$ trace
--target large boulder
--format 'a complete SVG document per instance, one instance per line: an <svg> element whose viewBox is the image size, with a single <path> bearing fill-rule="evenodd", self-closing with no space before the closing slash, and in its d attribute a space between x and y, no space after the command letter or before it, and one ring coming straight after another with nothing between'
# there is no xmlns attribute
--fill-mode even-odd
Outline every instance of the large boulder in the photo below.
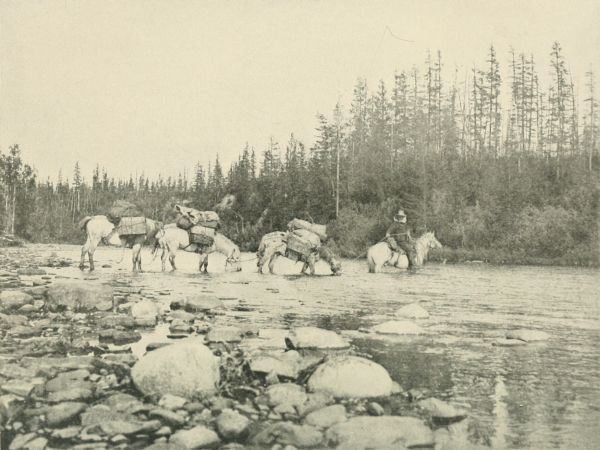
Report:
<svg viewBox="0 0 600 450"><path fill-rule="evenodd" d="M363 397L375 397L391 395L395 390L394 384L386 369L373 361L358 356L343 356L330 359L317 368L308 381L308 388L312 391L324 392L338 398Z"/></svg>
<svg viewBox="0 0 600 450"><path fill-rule="evenodd" d="M191 338L153 351L143 356L132 368L131 375L135 386L145 395L161 397L166 394L171 394L190 399L199 393L214 390L219 379L219 359L213 355L210 349L203 344L201 338Z"/></svg>
<svg viewBox="0 0 600 450"><path fill-rule="evenodd" d="M0 309L16 309L33 302L33 297L30 295L24 292L16 290L9 290L0 292Z"/></svg>
<svg viewBox="0 0 600 450"><path fill-rule="evenodd" d="M326 433L326 438L329 444L341 449L356 450L379 448L434 447L434 436L431 430L419 419L411 417L389 416L374 417L370 416L357 416L335 425L328 429Z"/></svg>
<svg viewBox="0 0 600 450"><path fill-rule="evenodd" d="M412 322L408 321L389 321L376 325L372 327L372 331L373 331L379 334L406 335L423 334L424 330L416 324Z"/></svg>
<svg viewBox="0 0 600 450"><path fill-rule="evenodd" d="M347 348L351 345L335 332L315 327L300 327L292 330L289 334L289 341L295 349L338 349Z"/></svg>
<svg viewBox="0 0 600 450"><path fill-rule="evenodd" d="M113 290L111 286L97 283L77 281L57 281L48 287L47 296L47 304L50 309L57 309L66 308L74 310L88 311L96 309L102 311L110 310L113 306Z"/></svg>

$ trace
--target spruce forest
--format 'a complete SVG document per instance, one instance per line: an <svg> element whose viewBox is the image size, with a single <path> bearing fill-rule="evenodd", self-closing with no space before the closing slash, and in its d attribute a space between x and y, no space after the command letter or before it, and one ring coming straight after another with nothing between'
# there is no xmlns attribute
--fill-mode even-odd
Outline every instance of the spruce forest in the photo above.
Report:
<svg viewBox="0 0 600 450"><path fill-rule="evenodd" d="M361 257L368 246L380 240L398 207L405 209L414 235L433 229L445 248L432 256L450 261L483 260L498 263L534 263L580 265L598 265L600 249L599 228L600 180L598 102L593 71L586 72L584 86L575 86L559 44L554 42L549 53L539 59L514 51L505 57L510 78L501 79L500 59L492 45L477 69L442 77L444 62L439 52L426 55L424 66L394 73L392 82L368 86L364 79L357 79L350 105L333 104L332 113L317 115L314 145L307 147L291 134L287 142L248 143L230 168L224 168L218 158L208 166L196 165L195 174L173 177L114 179L108 169L97 167L89 179L82 174L76 162L72 173L59 175L57 182L38 179L34 167L26 162L27 149L16 144L3 151L0 161L1 196L0 229L36 243L82 243L85 235L76 224L85 215L105 214L116 199L126 199L138 205L148 217L172 223L174 203L187 201L199 209L213 209L221 202L222 231L247 251L255 250L262 235L273 230L282 230L293 216L329 225L336 250L345 257ZM202 150L190 149L190 160L202 160ZM550 75L548 84L539 82L539 74Z"/></svg>

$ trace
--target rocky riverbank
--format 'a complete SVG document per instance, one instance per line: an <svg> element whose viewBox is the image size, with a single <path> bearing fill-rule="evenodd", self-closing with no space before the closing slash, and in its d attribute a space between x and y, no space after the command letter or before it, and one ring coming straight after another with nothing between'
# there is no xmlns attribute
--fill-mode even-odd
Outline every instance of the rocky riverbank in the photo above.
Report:
<svg viewBox="0 0 600 450"><path fill-rule="evenodd" d="M92 275L82 280L63 279L57 274L47 275L47 267L65 267L73 262L55 256L39 257L24 248L7 253L0 275L0 419L1 435L0 448L17 449L75 448L80 449L193 449L197 448L248 449L340 448L346 449L389 448L480 448L467 440L471 423L464 405L451 404L417 389L406 390L366 354L359 354L342 334L314 327L277 328L257 327L246 323L224 326L217 320L229 307L223 299L206 293L178 297L165 290L146 290L123 278L106 285ZM414 304L397 311L395 319L361 331L389 335L422 334L415 320L429 317L427 311ZM548 335L515 334L497 345L525 344Z"/></svg>

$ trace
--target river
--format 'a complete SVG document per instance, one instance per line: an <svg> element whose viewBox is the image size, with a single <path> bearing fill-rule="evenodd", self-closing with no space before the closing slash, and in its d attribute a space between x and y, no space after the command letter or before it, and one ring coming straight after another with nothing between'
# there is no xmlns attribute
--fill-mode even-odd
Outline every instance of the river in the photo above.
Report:
<svg viewBox="0 0 600 450"><path fill-rule="evenodd" d="M173 298L193 291L211 293L223 299L226 306L216 322L224 324L250 323L257 326L286 327L308 324L335 330L350 338L358 351L372 355L404 389L423 389L435 396L465 406L470 414L469 434L472 441L494 448L600 448L600 271L593 269L550 267L428 264L415 275L390 269L378 274L368 274L365 260L343 261L343 276L297 276L300 266L283 259L275 266L280 275L258 275L252 254L245 254L242 272L223 271L224 257L211 254L208 275L196 273L196 255L180 252L177 257L180 271L161 274L159 259L150 263L148 251L144 250L144 274L130 274L129 252L120 264L121 250L102 247L96 253L97 271L91 275L102 280L127 282L145 289L168 291L170 295L157 297L167 305ZM416 321L426 332L421 336L389 338L362 332L358 330L394 318L394 312L402 306L416 301L429 312L430 318ZM517 328L541 330L551 334L548 341L515 347L496 347L491 342ZM55 246L51 248L61 256L78 259L79 246ZM82 278L91 276L72 267L55 270L62 276ZM326 275L327 268L319 262L317 274ZM157 340L158 331L142 340Z"/></svg>

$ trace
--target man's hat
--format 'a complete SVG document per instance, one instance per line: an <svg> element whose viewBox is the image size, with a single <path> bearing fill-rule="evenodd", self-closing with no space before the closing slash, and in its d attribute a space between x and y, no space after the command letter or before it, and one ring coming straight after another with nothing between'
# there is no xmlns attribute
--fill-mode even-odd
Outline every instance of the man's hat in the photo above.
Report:
<svg viewBox="0 0 600 450"><path fill-rule="evenodd" d="M406 215L402 209L400 209L394 217L395 220L399 220L403 218L406 218Z"/></svg>

